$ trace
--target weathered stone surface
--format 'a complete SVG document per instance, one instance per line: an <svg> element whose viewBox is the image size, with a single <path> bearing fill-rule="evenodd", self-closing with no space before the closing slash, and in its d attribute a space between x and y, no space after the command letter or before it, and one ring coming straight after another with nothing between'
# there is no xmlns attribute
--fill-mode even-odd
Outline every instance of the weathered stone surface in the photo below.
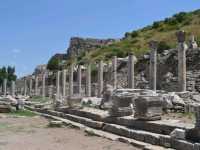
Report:
<svg viewBox="0 0 200 150"><path fill-rule="evenodd" d="M194 150L194 144L191 143L183 140L172 140L172 147L176 149L177 150Z"/></svg>
<svg viewBox="0 0 200 150"><path fill-rule="evenodd" d="M161 119L162 111L162 102L160 98L161 97L155 96L141 96L135 100L135 115L134 113L135 118L142 120L159 120Z"/></svg>
<svg viewBox="0 0 200 150"><path fill-rule="evenodd" d="M176 139L185 140L186 136L185 134L185 130L180 129L176 129L170 133L171 138Z"/></svg>
<svg viewBox="0 0 200 150"><path fill-rule="evenodd" d="M50 121L49 123L49 127L62 127L63 123L62 121Z"/></svg>
<svg viewBox="0 0 200 150"><path fill-rule="evenodd" d="M0 104L0 113L7 113L11 112L12 109L10 105L8 104Z"/></svg>
<svg viewBox="0 0 200 150"><path fill-rule="evenodd" d="M108 84L104 86L103 95L102 102L101 100L100 108L103 109L110 108L111 107L111 103L112 97L111 97L114 90L113 86Z"/></svg>

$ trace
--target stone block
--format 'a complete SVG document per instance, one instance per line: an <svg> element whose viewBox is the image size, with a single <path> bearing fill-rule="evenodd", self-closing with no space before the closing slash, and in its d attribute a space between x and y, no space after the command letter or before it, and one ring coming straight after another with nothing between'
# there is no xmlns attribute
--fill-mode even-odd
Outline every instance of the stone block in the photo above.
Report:
<svg viewBox="0 0 200 150"><path fill-rule="evenodd" d="M183 140L185 140L186 135L185 134L185 130L180 129L176 129L170 133L171 138Z"/></svg>
<svg viewBox="0 0 200 150"><path fill-rule="evenodd" d="M171 137L167 135L160 135L160 145L166 147L166 148L170 148L172 144L171 143Z"/></svg>
<svg viewBox="0 0 200 150"><path fill-rule="evenodd" d="M162 111L162 102L160 98L161 97L155 96L142 96L138 97L135 101L135 115L134 113L135 118L142 120L159 120L161 119Z"/></svg>
<svg viewBox="0 0 200 150"><path fill-rule="evenodd" d="M191 143L187 141L182 140L178 140L174 139L176 140L172 140L172 148L175 148L177 150L194 150L194 144Z"/></svg>

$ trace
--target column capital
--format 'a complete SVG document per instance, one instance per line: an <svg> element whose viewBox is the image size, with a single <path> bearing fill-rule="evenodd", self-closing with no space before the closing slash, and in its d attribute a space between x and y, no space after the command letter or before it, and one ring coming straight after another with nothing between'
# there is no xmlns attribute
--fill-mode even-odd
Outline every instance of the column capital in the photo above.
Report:
<svg viewBox="0 0 200 150"><path fill-rule="evenodd" d="M158 46L158 41L152 40L148 43L149 45L149 47L153 50L157 50Z"/></svg>
<svg viewBox="0 0 200 150"><path fill-rule="evenodd" d="M186 38L186 32L183 30L176 32L176 36L178 41L178 43L184 43Z"/></svg>

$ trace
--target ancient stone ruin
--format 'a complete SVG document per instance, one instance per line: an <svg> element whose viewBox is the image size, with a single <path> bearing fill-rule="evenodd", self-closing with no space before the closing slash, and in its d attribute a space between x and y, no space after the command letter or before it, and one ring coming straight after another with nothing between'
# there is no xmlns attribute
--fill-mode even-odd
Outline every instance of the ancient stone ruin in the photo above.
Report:
<svg viewBox="0 0 200 150"><path fill-rule="evenodd" d="M200 51L192 35L189 46L186 43L186 35L185 31L179 31L176 33L177 39L177 48L165 51L161 54L157 53L158 41L149 41L150 52L143 57L137 59L134 53L130 53L126 58L118 58L114 56L111 62L105 63L102 59L95 62L89 62L82 64L72 62L68 67L56 72L51 72L43 68L36 71L33 75L24 77L16 82L12 81L11 92L12 97L17 97L17 95L23 95L23 97L28 97L40 96L43 100L48 97L51 100L47 103L33 103L27 98L25 104L26 108L31 110L69 120L73 122L77 122L88 127L117 135L129 141L130 139L142 142L138 144L145 148L145 143L164 148L171 148L181 150L195 150L200 149L199 137L200 129L200 96L199 92L200 86L199 82L200 72L199 67L195 66L192 68L190 64L195 62L190 57L195 59L200 55ZM192 124L184 123L174 118L166 119L166 115L177 112L182 114L189 113L195 113L196 123ZM73 38L69 49L69 55L73 54L77 55L82 52L87 44L80 44L81 46L77 51L73 51L77 42L82 43L91 43L90 39L85 40L81 39ZM108 44L114 40L103 41L99 40L95 40L93 47L100 45ZM5 78L3 86L3 96L6 97L7 93L7 82Z"/></svg>

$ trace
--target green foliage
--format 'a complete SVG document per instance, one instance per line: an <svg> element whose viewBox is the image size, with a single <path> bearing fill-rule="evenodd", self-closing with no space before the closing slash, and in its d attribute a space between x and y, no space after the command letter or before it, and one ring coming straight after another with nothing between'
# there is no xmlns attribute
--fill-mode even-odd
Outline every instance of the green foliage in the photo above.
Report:
<svg viewBox="0 0 200 150"><path fill-rule="evenodd" d="M52 71L56 71L61 69L60 63L61 63L59 58L53 57L49 60L49 61L47 65L47 69L51 70Z"/></svg>
<svg viewBox="0 0 200 150"><path fill-rule="evenodd" d="M139 35L138 31L134 31L131 33L131 37L134 38L138 36Z"/></svg>
<svg viewBox="0 0 200 150"><path fill-rule="evenodd" d="M28 110L20 110L16 111L12 111L11 113L8 114L14 116L19 116L32 117L36 116L36 114L35 113Z"/></svg>
<svg viewBox="0 0 200 150"><path fill-rule="evenodd" d="M17 77L15 74L15 67L7 66L9 67L2 66L4 67L0 68L0 84L1 86L3 84L3 80L6 79L8 80L8 86L12 85L11 84L11 81L16 81Z"/></svg>
<svg viewBox="0 0 200 150"><path fill-rule="evenodd" d="M158 53L162 53L164 51L162 50L167 50L171 48L170 45L169 45L164 41L162 41L158 43Z"/></svg>
<svg viewBox="0 0 200 150"><path fill-rule="evenodd" d="M152 26L153 29L156 29L160 27L160 22L154 22Z"/></svg>

